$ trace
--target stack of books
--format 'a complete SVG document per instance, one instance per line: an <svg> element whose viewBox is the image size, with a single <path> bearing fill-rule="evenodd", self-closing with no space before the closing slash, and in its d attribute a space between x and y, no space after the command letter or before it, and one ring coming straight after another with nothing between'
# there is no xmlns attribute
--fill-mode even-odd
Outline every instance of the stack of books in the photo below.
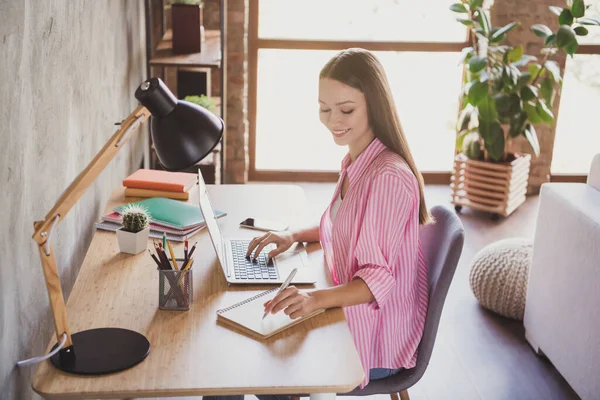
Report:
<svg viewBox="0 0 600 400"><path fill-rule="evenodd" d="M138 202L132 203L143 207L147 209L150 216L150 232L149 236L153 238L162 238L165 233L167 240L181 242L187 240L201 230L206 224L198 205L190 204L171 199L160 197L153 197ZM102 220L96 223L96 228L111 231L115 231L121 227L121 214L125 205L114 208L111 213L103 216ZM215 210L216 217L218 218L226 215L226 213L219 210Z"/></svg>
<svg viewBox="0 0 600 400"><path fill-rule="evenodd" d="M123 180L123 186L125 186L125 196L132 197L160 197L181 200L189 200L189 191L197 182L197 174L181 172L173 172L160 170L140 169L135 172Z"/></svg>

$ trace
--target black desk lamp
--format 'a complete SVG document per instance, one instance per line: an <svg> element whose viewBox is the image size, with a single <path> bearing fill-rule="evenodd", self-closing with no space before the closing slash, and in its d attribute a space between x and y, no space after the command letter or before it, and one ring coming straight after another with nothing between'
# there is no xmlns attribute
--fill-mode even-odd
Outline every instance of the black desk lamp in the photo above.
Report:
<svg viewBox="0 0 600 400"><path fill-rule="evenodd" d="M54 229L126 142L130 134L151 115L151 134L157 155L162 165L168 170L180 170L196 164L209 154L220 141L224 127L223 121L207 110L194 104L178 100L159 78L151 78L141 84L134 94L141 103L123 122L120 128L107 142L90 163L69 186L43 221L35 221L33 238L38 246L54 320L58 343L53 348L52 363L61 370L75 374L96 375L122 371L139 363L149 354L150 344L146 337L139 333L121 328L102 328L86 330L71 334L69 330L65 304L57 269L50 241Z"/></svg>

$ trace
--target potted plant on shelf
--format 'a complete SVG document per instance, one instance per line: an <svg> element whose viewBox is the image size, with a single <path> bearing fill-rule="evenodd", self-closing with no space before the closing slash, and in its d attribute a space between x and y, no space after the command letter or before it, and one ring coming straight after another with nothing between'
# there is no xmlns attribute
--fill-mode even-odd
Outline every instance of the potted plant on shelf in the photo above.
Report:
<svg viewBox="0 0 600 400"><path fill-rule="evenodd" d="M146 250L150 229L149 225L150 217L147 209L141 206L133 204L124 208L122 213L121 220L122 227L117 230L117 235L120 251L129 254L137 254Z"/></svg>
<svg viewBox="0 0 600 400"><path fill-rule="evenodd" d="M206 109L216 115L217 110L217 106L216 101L212 98L205 95L193 95L189 96L185 96L184 101L190 102Z"/></svg>
<svg viewBox="0 0 600 400"><path fill-rule="evenodd" d="M203 4L202 0L168 0L165 6L171 9L172 43L173 54L185 54L201 52L202 42L204 42L203 9Z"/></svg>
<svg viewBox="0 0 600 400"><path fill-rule="evenodd" d="M541 61L535 56L524 54L522 45L514 47L502 44L508 34L519 22L513 22L503 27L492 27L488 17L489 9L482 8L483 0L462 0L449 8L461 16L457 20L471 30L474 45L463 49L464 83L461 93L461 109L457 123L457 151L451 185L453 190L452 201L457 211L466 206L491 212L494 219L511 214L525 199L527 188L531 155L510 153L510 142L520 136L525 137L534 155L539 156L540 148L534 125L540 123L552 125L556 119L551 111L557 87L562 84L560 65L552 59L560 50L572 57L578 46L577 36L588 35L587 26L600 25L600 21L585 17L586 6L583 0L567 0L568 8L550 6L550 11L556 14L560 25L556 32L541 24L536 24L531 27L533 33L545 41L541 53Z"/></svg>

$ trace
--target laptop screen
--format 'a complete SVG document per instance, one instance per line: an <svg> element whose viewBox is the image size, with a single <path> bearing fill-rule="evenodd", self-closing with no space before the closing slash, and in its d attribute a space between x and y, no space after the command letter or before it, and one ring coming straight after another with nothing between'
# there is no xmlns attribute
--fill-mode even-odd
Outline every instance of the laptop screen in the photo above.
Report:
<svg viewBox="0 0 600 400"><path fill-rule="evenodd" d="M223 238L210 201L207 189L200 170L198 170L199 194L199 206L205 220L207 228L221 266L225 266Z"/></svg>

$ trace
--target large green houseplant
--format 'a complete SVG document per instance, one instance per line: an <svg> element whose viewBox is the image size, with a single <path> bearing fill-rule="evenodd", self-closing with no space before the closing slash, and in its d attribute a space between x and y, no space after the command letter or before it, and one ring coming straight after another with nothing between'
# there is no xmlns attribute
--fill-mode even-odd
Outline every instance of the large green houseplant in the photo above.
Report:
<svg viewBox="0 0 600 400"><path fill-rule="evenodd" d="M513 22L503 27L492 27L488 17L488 9L483 8L483 0L462 0L449 8L459 15L458 21L471 29L474 46L463 49L463 61L465 68L464 85L461 94L462 107L457 123L457 148L470 158L496 162L507 161L513 156L508 153L510 140L521 135L526 138L535 155L539 155L540 148L534 125L539 123L554 124L555 118L551 110L557 87L562 84L561 71L558 63L552 59L559 52L563 51L572 57L578 47L577 36L585 36L588 32L587 26L600 26L600 21L585 17L586 7L584 0L567 0L565 8L551 6L550 11L557 15L559 26L556 32L541 23L531 26L532 32L544 41L540 57L524 54L522 45L514 47L503 44L506 36L519 22Z"/></svg>

